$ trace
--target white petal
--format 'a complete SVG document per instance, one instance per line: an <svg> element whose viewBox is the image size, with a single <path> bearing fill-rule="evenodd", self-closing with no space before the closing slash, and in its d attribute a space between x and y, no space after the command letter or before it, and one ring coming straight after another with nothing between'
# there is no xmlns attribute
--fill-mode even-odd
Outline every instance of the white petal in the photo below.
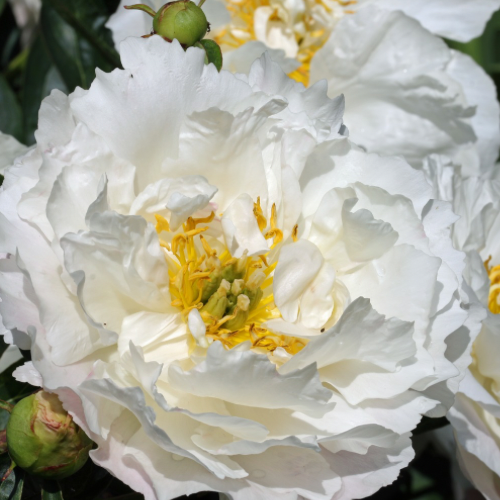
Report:
<svg viewBox="0 0 500 500"><path fill-rule="evenodd" d="M415 455L408 435L404 435L397 441L393 447L388 449L372 447L365 458L372 465L368 471L361 466L358 456L340 453L330 456L331 467L343 476L343 489L331 500L349 500L356 497L363 498L376 492L383 486L393 483L402 469L408 465ZM378 464L384 464L381 468Z"/></svg>
<svg viewBox="0 0 500 500"><path fill-rule="evenodd" d="M475 145L479 153L481 171L475 175L481 175L485 169L497 162L500 145L500 106L497 99L496 88L493 81L477 63L467 55L454 51L452 60L449 66L449 74L461 84L467 101L470 105L477 106L475 116L470 120L478 139ZM495 0L496 8L500 8L500 1ZM474 2L474 6L478 6L478 2ZM473 5L470 0L468 4Z"/></svg>
<svg viewBox="0 0 500 500"><path fill-rule="evenodd" d="M148 39L129 38L121 44L122 64L126 70L105 74L98 70L96 79L87 93L72 100L71 107L75 115L106 141L112 151L119 157L128 161L141 169L141 189L160 178L160 168L165 159L177 157L179 149L179 130L186 116L193 112L216 107L224 109L244 100L251 92L248 85L226 73L218 73L212 65L205 66L203 51L193 48L184 51L176 41L170 44L157 35ZM186 175L205 172L202 164L197 172L186 172ZM183 74L181 83L175 75ZM134 102L133 107L128 104Z"/></svg>
<svg viewBox="0 0 500 500"><path fill-rule="evenodd" d="M114 42L117 48L124 39L131 36L136 37L149 34L152 29L152 18L144 12L133 10L126 10L125 6L134 4L129 0L121 0L116 12L110 17L105 26L110 29L112 33ZM163 5L162 0L145 0L141 2L156 11Z"/></svg>
<svg viewBox="0 0 500 500"><path fill-rule="evenodd" d="M243 194L233 201L224 212L222 219L222 226L227 246L229 250L234 257L239 258L245 253L251 256L267 253L269 249L268 245L258 226L257 221L253 212L254 203L250 196Z"/></svg>
<svg viewBox="0 0 500 500"><path fill-rule="evenodd" d="M353 299L359 296L370 298L374 308L381 313L390 316L394 316L405 321L415 321L419 329L427 325L429 314L432 304L433 298L429 291L433 290L439 268L441 264L441 259L429 256L407 245L397 245L390 250L379 259L373 261L355 273L343 276L342 279L352 295Z"/></svg>
<svg viewBox="0 0 500 500"><path fill-rule="evenodd" d="M192 215L206 206L213 197L217 191L216 187L209 184L205 178L201 176L188 176L174 179L172 178L161 179L154 183L147 186L136 198L131 206L130 213L144 216L147 220L154 220L152 214L158 214L165 216L166 208L170 213L170 228L175 231Z"/></svg>
<svg viewBox="0 0 500 500"><path fill-rule="evenodd" d="M83 309L92 325L100 330L108 342L113 342L114 332L118 331L125 316L138 312L146 307L151 310L162 311L165 300L165 293L163 289L168 281L166 264L154 228L139 216L124 216L109 211L101 213L96 212L91 216L89 231L66 235L60 242L65 255L66 268L78 286L78 295Z"/></svg>
<svg viewBox="0 0 500 500"><path fill-rule="evenodd" d="M219 398L233 403L265 408L287 408L299 410L306 413L322 413L327 410L330 391L321 386L315 365L310 365L300 371L292 372L288 375L279 375L274 365L269 362L266 356L256 354L250 351L242 352L226 351L219 342L214 342L208 350L206 360L187 372L174 365L169 367L169 380L176 389L200 396ZM261 392L260 387L266 387L266 392Z"/></svg>
<svg viewBox="0 0 500 500"><path fill-rule="evenodd" d="M462 42L467 42L481 35L490 16L500 8L500 2L496 0L483 0L479 2L475 0L420 0L416 2L403 2L399 0L375 0L377 5L384 9L401 10L409 16L414 17L428 30L443 37Z"/></svg>
<svg viewBox="0 0 500 500"><path fill-rule="evenodd" d="M323 264L323 258L317 247L313 244L306 240L300 240L296 242L285 246L281 250L277 266L274 275L273 288L275 303L283 317L286 321L295 322L298 316L300 299L309 287L319 272Z"/></svg>
<svg viewBox="0 0 500 500"><path fill-rule="evenodd" d="M2 152L0 158L0 174L3 174L5 168L11 166L14 160L18 157L24 154L28 149L27 147L19 143L14 137L4 134L0 132L0 151Z"/></svg>
<svg viewBox="0 0 500 500"><path fill-rule="evenodd" d="M207 338L205 337L206 331L206 326L197 308L190 311L188 318L188 324L189 330L195 339L198 345L204 348L208 348L209 344Z"/></svg>
<svg viewBox="0 0 500 500"><path fill-rule="evenodd" d="M340 20L326 44L315 55L311 64L311 83L326 78L329 83L329 96L344 94L347 102L345 122L349 129L352 140L369 151L402 156L417 166L430 153L455 154L460 146L473 142L476 136L466 119L474 114L461 92L461 86L446 71L452 55L444 42L428 32L416 21L399 12L383 11L370 6Z"/></svg>
<svg viewBox="0 0 500 500"><path fill-rule="evenodd" d="M410 387L415 381L422 377L422 372L417 368L415 373L406 373L401 367L409 365L416 352L416 347L412 337L414 325L392 318L387 320L373 310L366 299L359 299L351 304L334 327L322 335L311 339L306 347L279 369L280 373L285 373L316 363L319 369L322 380L334 386L346 399L351 404L357 404L364 399L392 397ZM389 385L388 379L393 379Z"/></svg>
<svg viewBox="0 0 500 500"><path fill-rule="evenodd" d="M17 381L27 383L36 387L42 387L43 383L42 377L31 361L30 361L15 369L12 375Z"/></svg>
<svg viewBox="0 0 500 500"><path fill-rule="evenodd" d="M269 48L263 43L259 41L249 41L237 49L223 52L223 68L234 73L248 73L254 61L260 57L264 52L268 53L272 60L276 62L285 73L289 73L295 70L299 64L295 59L288 58L283 50Z"/></svg>
<svg viewBox="0 0 500 500"><path fill-rule="evenodd" d="M352 210L358 199L351 199L345 201L343 205L342 216L345 243L347 251L352 260L357 261L369 261L380 257L394 245L398 239L398 234L389 223L380 220L376 220L368 210L364 209L360 209L354 212Z"/></svg>
<svg viewBox="0 0 500 500"><path fill-rule="evenodd" d="M304 293L300 301L300 309L298 321L307 328L315 329L319 329L328 321L332 314L334 307L334 300L332 295L332 291L336 276L335 269L329 264L325 262L308 289Z"/></svg>
<svg viewBox="0 0 500 500"><path fill-rule="evenodd" d="M176 360L187 359L189 350L186 327L177 309L172 308L168 313L159 313L142 311L136 314L126 317L123 321L118 342L118 350L122 356L128 351L130 341L142 348L146 361L154 361L167 365Z"/></svg>

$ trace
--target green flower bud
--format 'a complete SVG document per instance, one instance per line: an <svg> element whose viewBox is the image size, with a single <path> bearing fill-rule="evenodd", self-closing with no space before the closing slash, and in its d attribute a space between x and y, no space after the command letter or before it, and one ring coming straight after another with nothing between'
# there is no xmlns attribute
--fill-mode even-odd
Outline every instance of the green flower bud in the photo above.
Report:
<svg viewBox="0 0 500 500"><path fill-rule="evenodd" d="M70 415L65 411L57 395L41 391L23 399L14 407L7 426L7 441L9 454L14 462L29 473L41 477L53 479L62 479L78 471L86 462L93 443L75 423Z"/></svg>
<svg viewBox="0 0 500 500"><path fill-rule="evenodd" d="M177 0L179 1L170 2L161 7L156 14L153 21L153 28L156 33L165 38L171 40L176 39L182 44L189 47L200 41L206 34L208 27L207 19L202 9L189 0Z"/></svg>

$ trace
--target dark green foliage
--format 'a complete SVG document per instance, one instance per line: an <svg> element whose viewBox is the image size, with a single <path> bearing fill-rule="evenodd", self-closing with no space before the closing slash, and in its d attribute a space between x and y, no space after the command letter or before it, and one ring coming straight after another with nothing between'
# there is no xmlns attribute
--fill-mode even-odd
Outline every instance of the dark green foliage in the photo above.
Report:
<svg viewBox="0 0 500 500"><path fill-rule="evenodd" d="M73 92L76 87L88 89L95 76L96 67L108 72L120 65L119 57L113 45L110 32L104 26L108 18L117 8L119 0L43 0L43 6L37 35L29 50L22 50L20 43L20 31L15 24L11 9L6 0L0 0L0 67L2 71L0 75L0 130L13 136L23 143L30 145L34 143L34 132L37 128L38 114L41 102L55 88L67 93Z"/></svg>

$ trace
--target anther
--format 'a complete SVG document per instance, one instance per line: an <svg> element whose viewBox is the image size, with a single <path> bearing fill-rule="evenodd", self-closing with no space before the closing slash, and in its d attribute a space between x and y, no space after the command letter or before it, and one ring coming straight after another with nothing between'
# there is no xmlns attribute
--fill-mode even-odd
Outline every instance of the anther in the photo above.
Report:
<svg viewBox="0 0 500 500"><path fill-rule="evenodd" d="M157 222L156 226L155 227L157 233L159 234L163 231L171 232L170 231L170 227L168 221L162 216L158 214L155 214L155 218Z"/></svg>

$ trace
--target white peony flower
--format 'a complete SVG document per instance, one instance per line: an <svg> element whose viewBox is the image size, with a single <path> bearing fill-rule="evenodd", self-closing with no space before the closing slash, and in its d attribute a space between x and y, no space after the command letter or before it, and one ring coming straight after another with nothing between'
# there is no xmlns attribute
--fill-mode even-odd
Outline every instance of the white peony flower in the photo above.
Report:
<svg viewBox="0 0 500 500"><path fill-rule="evenodd" d="M211 34L220 45L224 54L224 67L234 72L247 73L253 61L268 49L271 55L291 77L307 85L326 79L330 98L343 93L346 99L345 123L352 131L351 140L371 152L404 156L412 165L420 167L425 157L431 154L443 154L456 158L478 152L481 157L466 160L471 165L489 164L497 158L491 158L491 152L500 145L500 109L496 103L496 90L491 80L477 64L468 57L450 50L443 40L431 34L425 27L448 33L455 26L458 38L481 32L488 16L500 6L500 0L480 2L476 0L463 0L460 8L450 0L415 1L371 0L356 2L333 0L320 0L309 2L302 0L208 0L203 6L212 25ZM117 12L111 17L108 25L117 44L128 36L142 35L151 31L151 18L143 13L126 11L123 7L134 2L122 0ZM161 0L149 0L150 7L157 9L162 4ZM396 9L404 7L406 14L415 14L418 21ZM464 9L472 12L468 17ZM476 143L482 147L471 148Z"/></svg>
<svg viewBox="0 0 500 500"><path fill-rule="evenodd" d="M32 42L36 26L40 16L40 12L42 4L41 0L9 0L14 15L18 26L22 29L22 44L25 46Z"/></svg>
<svg viewBox="0 0 500 500"><path fill-rule="evenodd" d="M130 38L121 45L123 70L98 74L89 91L79 90L67 97L57 90L42 103L36 146L7 169L0 197L0 251L9 253L1 262L0 310L6 330L26 333L31 338L32 361L16 371L17 378L55 392L98 445L91 458L150 499L168 499L202 490L222 491L234 499L352 499L367 496L393 481L413 456L409 436L423 414L441 416L450 405L469 360L468 345L478 332L480 319L462 306L461 291L464 254L452 249L449 226L456 219L447 203L434 201L424 175L400 159L365 153L347 140L342 123L343 98L328 99L322 83L307 89L290 79L266 55L255 62L248 76L215 71L198 48L184 49L155 36L148 39Z"/></svg>
<svg viewBox="0 0 500 500"><path fill-rule="evenodd" d="M433 158L429 169L439 196L453 202L454 209L461 217L454 227L453 235L456 247L467 251L466 280L477 296L477 300L489 311L481 331L473 346L473 361L460 387L455 403L448 413L448 417L454 429L458 451L459 462L464 472L488 500L498 500L500 496L500 376L498 361L500 354L500 164L492 164L485 170L486 178L462 176L456 167L439 158Z"/></svg>
<svg viewBox="0 0 500 500"><path fill-rule="evenodd" d="M339 25L323 48L317 53L311 64L311 81L328 79L329 93L344 93L347 102L345 120L352 132L351 139L369 151L403 156L416 167L430 154L440 154L459 159L475 154L478 158L468 160L469 164L478 166L495 160L494 155L500 144L500 112L495 87L489 76L468 56L450 50L442 40L430 34L417 22L401 13L366 8L354 16L346 17Z"/></svg>

